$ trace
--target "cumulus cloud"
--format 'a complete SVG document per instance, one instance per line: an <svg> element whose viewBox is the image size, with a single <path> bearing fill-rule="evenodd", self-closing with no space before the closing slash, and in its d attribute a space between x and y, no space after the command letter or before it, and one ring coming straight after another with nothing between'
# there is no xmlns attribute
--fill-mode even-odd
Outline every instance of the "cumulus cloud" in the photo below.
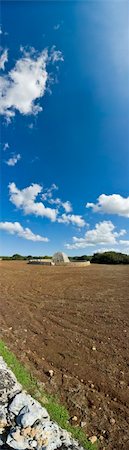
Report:
<svg viewBox="0 0 129 450"><path fill-rule="evenodd" d="M6 161L4 162L9 166L15 166L20 159L21 159L21 155L19 154L15 155L14 155Z"/></svg>
<svg viewBox="0 0 129 450"><path fill-rule="evenodd" d="M47 218L54 222L56 219L57 213L56 209L48 208L50 207L45 207L43 203L41 202L36 202L36 199L38 195L42 192L42 186L38 184L33 184L28 187L21 190L19 190L13 182L9 184L10 199L13 204L18 208L22 209L25 215L26 214L33 214L36 216L46 217Z"/></svg>
<svg viewBox="0 0 129 450"><path fill-rule="evenodd" d="M118 194L115 194L109 195L102 194L98 197L96 205L95 203L88 203L86 204L86 208L91 208L93 212L97 212L109 214L117 214L117 215L129 218L129 197L125 198Z"/></svg>
<svg viewBox="0 0 129 450"><path fill-rule="evenodd" d="M3 146L3 150L5 151L9 149L9 144L7 143L6 142Z"/></svg>
<svg viewBox="0 0 129 450"><path fill-rule="evenodd" d="M53 46L51 50L50 57L46 48L42 52L38 53L33 47L28 50L21 46L20 49L22 55L16 62L15 66L6 74L0 77L1 89L0 109L0 113L6 118L7 122L11 121L12 117L14 117L17 111L24 115L37 115L43 109L38 100L42 98L45 94L47 87L47 82L49 86L50 80L49 74L47 68L50 63L53 64L58 61L63 61L63 57L61 52L56 50Z"/></svg>
<svg viewBox="0 0 129 450"><path fill-rule="evenodd" d="M70 201L62 201L59 197L53 198L53 192L57 190L58 190L58 186L56 184L52 184L52 186L48 189L44 190L43 194L42 195L42 199L52 205L56 205L58 209L58 213L60 211L61 213L61 209L65 209L65 213L63 213L58 217L57 218L58 223L70 224L74 225L78 227L83 227L85 224L85 220L81 217L83 216L73 214L69 214L72 210L72 206Z"/></svg>
<svg viewBox="0 0 129 450"><path fill-rule="evenodd" d="M110 249L108 248L103 247L101 248L97 248L97 253L103 253L111 251L115 252L119 252L119 249L114 247L110 247Z"/></svg>
<svg viewBox="0 0 129 450"><path fill-rule="evenodd" d="M51 50L51 53L50 58L53 64L56 62L61 61L63 62L64 60L64 58L61 51L60 50L56 50L56 48L54 45Z"/></svg>
<svg viewBox="0 0 129 450"><path fill-rule="evenodd" d="M63 202L59 199L53 200L52 196L53 190L57 190L58 188L54 183L50 188L43 191L43 187L38 184L33 184L21 190L17 188L16 184L13 182L9 184L9 189L10 201L19 209L23 210L24 214L33 214L36 216L45 217L49 219L53 222L57 221L59 223L70 224L74 225L78 227L82 227L86 224L82 216L68 213L71 211L71 204L69 201ZM56 208L49 207L44 205L43 201L36 201L38 197L45 202L46 201L49 203L56 204ZM62 208L67 212L61 214L60 208Z"/></svg>
<svg viewBox="0 0 129 450"><path fill-rule="evenodd" d="M93 229L89 230L85 233L84 237L79 238L75 236L74 235L72 244L66 244L66 247L70 249L74 249L85 248L89 246L104 245L113 245L119 243L119 239L118 238L126 233L126 230L123 229L119 232L115 231L115 227L113 223L110 221L102 221L104 222L97 223Z"/></svg>
<svg viewBox="0 0 129 450"><path fill-rule="evenodd" d="M15 234L20 237L25 238L23 239L30 240L36 242L47 242L50 240L46 237L44 237L37 234L35 234L28 228L23 228L19 222L0 222L0 229L9 233L10 234L14 235Z"/></svg>
<svg viewBox="0 0 129 450"><path fill-rule="evenodd" d="M72 207L70 202L68 201L64 202L61 202L61 206L65 209L66 213L68 213L72 211Z"/></svg>
<svg viewBox="0 0 129 450"><path fill-rule="evenodd" d="M54 183L49 187L51 188L44 188L44 190L42 194L42 199L45 201L50 201L48 200L52 199L53 195L53 191L57 191L58 190L58 186Z"/></svg>
<svg viewBox="0 0 129 450"><path fill-rule="evenodd" d="M84 227L86 225L85 220L81 217L83 216L72 214L70 215L69 213L68 215L64 213L65 214L60 215L62 216L58 218L58 222L61 223L76 225L78 227Z"/></svg>
<svg viewBox="0 0 129 450"><path fill-rule="evenodd" d="M61 207L66 211L64 212L68 213L72 211L72 206L70 202L71 201L67 201L63 202L59 197L55 198L53 198L53 192L58 190L58 186L57 185L53 183L51 187L46 189L44 189L44 191L42 195L42 199L52 205L57 205L59 209Z"/></svg>
<svg viewBox="0 0 129 450"><path fill-rule="evenodd" d="M8 63L8 51L6 48L1 55L0 58L0 70L4 70L3 71L5 70L5 65L7 61Z"/></svg>
<svg viewBox="0 0 129 450"><path fill-rule="evenodd" d="M103 248L105 247L99 248L96 249L97 253L102 253L111 251L115 252L119 252L127 254L129 254L129 240L124 240L126 241L120 240L119 240L117 247L111 247L111 246L108 248Z"/></svg>
<svg viewBox="0 0 129 450"><path fill-rule="evenodd" d="M129 240L121 240L118 242L122 245L129 246Z"/></svg>
<svg viewBox="0 0 129 450"><path fill-rule="evenodd" d="M71 201L66 201L64 202L60 200L62 199L58 198L54 198L56 199L50 198L47 200L51 205L54 204L59 206L57 207L62 207L66 212L67 213L71 212L72 210L72 206L70 202Z"/></svg>

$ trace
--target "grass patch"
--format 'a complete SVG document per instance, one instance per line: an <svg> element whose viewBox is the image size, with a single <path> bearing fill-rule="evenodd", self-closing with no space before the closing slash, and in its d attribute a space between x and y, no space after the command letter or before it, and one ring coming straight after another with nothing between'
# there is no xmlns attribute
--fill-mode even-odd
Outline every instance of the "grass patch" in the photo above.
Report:
<svg viewBox="0 0 129 450"><path fill-rule="evenodd" d="M69 424L69 414L66 408L57 401L54 396L48 394L39 386L37 381L30 373L28 369L23 366L16 357L7 347L1 339L0 342L0 354L4 360L11 369L15 375L19 383L21 383L24 389L42 404L47 410L50 415L50 418L54 421L58 423L58 425L70 432L74 438L78 440L82 444L85 449L90 450L98 450L98 444L92 444L88 441L84 432L81 427L75 427Z"/></svg>

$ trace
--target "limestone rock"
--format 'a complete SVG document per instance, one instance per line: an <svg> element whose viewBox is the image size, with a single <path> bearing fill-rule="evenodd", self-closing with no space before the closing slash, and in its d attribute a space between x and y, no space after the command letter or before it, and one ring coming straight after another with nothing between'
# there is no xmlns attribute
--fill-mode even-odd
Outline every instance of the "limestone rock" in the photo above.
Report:
<svg viewBox="0 0 129 450"><path fill-rule="evenodd" d="M25 428L31 426L38 420L42 419L42 416L44 419L48 419L49 415L48 417L47 411L43 408L39 406L38 406L34 403L33 405L27 406L29 405L24 406L24 407L20 412L17 418L17 422L19 426L20 425Z"/></svg>
<svg viewBox="0 0 129 450"><path fill-rule="evenodd" d="M21 388L13 374L4 362L2 358L0 358L0 448L5 450L10 448L16 450L55 450L59 449L64 450L84 450L71 436L67 431L62 429L55 423L51 421L46 409L44 408ZM76 415L74 418L76 422Z"/></svg>
<svg viewBox="0 0 129 450"><path fill-rule="evenodd" d="M28 402L30 405L30 402L27 395L23 392L22 392L18 394L17 394L12 401L9 407L9 411L15 414L15 415L19 415L18 414L24 406L28 405Z"/></svg>
<svg viewBox="0 0 129 450"><path fill-rule="evenodd" d="M27 446L28 448L28 443L27 439L20 435L20 430L18 429L14 430L12 430L9 434L7 438L7 439L6 443L12 448L18 450L26 450Z"/></svg>
<svg viewBox="0 0 129 450"><path fill-rule="evenodd" d="M110 419L110 424L113 425L115 424L115 419L113 418Z"/></svg>
<svg viewBox="0 0 129 450"><path fill-rule="evenodd" d="M46 409L41 407L41 405L36 401L31 398L31 396L26 394L27 393L22 392L22 393L17 394L13 400L12 401L9 407L9 411L14 413L17 417L16 421L18 425L20 425L25 428L33 425L35 421L42 418L42 417L45 419L49 419L49 416Z"/></svg>
<svg viewBox="0 0 129 450"><path fill-rule="evenodd" d="M90 438L89 439L92 444L95 444L93 443L97 442L97 437L95 435Z"/></svg>

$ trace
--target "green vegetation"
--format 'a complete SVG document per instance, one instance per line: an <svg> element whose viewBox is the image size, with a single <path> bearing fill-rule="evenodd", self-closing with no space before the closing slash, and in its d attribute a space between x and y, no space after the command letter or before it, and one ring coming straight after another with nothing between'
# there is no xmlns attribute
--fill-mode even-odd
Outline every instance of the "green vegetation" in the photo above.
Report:
<svg viewBox="0 0 129 450"><path fill-rule="evenodd" d="M27 260L27 261L31 259L48 259L52 257L50 256L46 256L48 255L42 256L33 256L29 255L27 256L23 256L19 254L15 254L11 256L1 256L2 260L9 260L13 261L17 260L18 261Z"/></svg>
<svg viewBox="0 0 129 450"><path fill-rule="evenodd" d="M86 255L79 256L75 256L69 257L70 261L76 262L83 261L90 261L91 263L106 264L129 264L129 255L112 251L107 251L109 252L100 253L96 253L92 256ZM34 256L34 257L30 255L26 256L24 256L17 254L12 255L14 256L1 256L2 260L15 260L19 261L24 260L28 261L30 259L41 259L39 258L48 259L52 257L47 255L43 256Z"/></svg>
<svg viewBox="0 0 129 450"><path fill-rule="evenodd" d="M70 260L75 262L78 261L85 261L89 260L91 263L106 264L129 264L129 255L112 251L107 251L109 252L97 253L96 253L92 256L83 255L81 256L70 257Z"/></svg>
<svg viewBox="0 0 129 450"><path fill-rule="evenodd" d="M14 256L3 256L1 257L3 261L4 260L15 260L13 261L18 260L16 261L21 260L19 261L23 260L26 260L27 258L27 257L17 254L12 255Z"/></svg>
<svg viewBox="0 0 129 450"><path fill-rule="evenodd" d="M77 256L69 257L70 261L73 262L71 261L75 262L78 261L76 262L85 261L91 261L92 257L93 256L83 255L81 256Z"/></svg>
<svg viewBox="0 0 129 450"><path fill-rule="evenodd" d="M30 373L28 369L23 366L18 360L14 354L9 350L2 340L0 340L0 353L3 357L9 368L11 368L17 379L22 385L24 389L42 404L42 406L46 407L50 415L51 419L57 422L60 426L68 431L72 434L73 438L77 439L83 446L86 450L98 450L98 444L92 444L88 441L84 432L81 427L74 427L68 423L70 418L69 414L65 407L60 404L57 398L46 393L43 389L41 385L37 381Z"/></svg>
<svg viewBox="0 0 129 450"><path fill-rule="evenodd" d="M115 252L113 251L108 251L110 252L99 253L95 253L92 258L91 261L92 263L105 264L129 264L129 255L124 254Z"/></svg>

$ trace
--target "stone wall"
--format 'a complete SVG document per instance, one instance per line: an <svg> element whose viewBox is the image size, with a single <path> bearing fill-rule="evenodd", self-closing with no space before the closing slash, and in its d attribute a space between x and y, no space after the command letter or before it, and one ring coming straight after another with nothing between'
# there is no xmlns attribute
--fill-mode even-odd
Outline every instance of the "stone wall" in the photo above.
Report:
<svg viewBox="0 0 129 450"><path fill-rule="evenodd" d="M60 428L57 424L50 420L49 414L45 408L41 407L41 405L23 390L21 385L17 381L14 375L9 369L1 357L0 358L0 449L5 450L10 449L21 450L34 450L32 449L40 450L84 450L77 442L73 440L70 434L66 431Z"/></svg>

